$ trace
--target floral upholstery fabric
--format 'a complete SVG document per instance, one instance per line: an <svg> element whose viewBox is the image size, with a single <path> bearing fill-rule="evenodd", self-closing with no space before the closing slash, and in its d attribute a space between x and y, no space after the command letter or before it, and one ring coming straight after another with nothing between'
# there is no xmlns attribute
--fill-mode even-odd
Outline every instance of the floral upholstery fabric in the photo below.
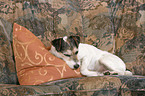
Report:
<svg viewBox="0 0 145 96"><path fill-rule="evenodd" d="M134 75L140 75L145 76L145 39L145 0L0 0L0 80L1 86L0 93L4 95L11 95L11 96L16 94L20 96L20 94L39 94L47 93L46 95L53 93L60 93L64 94L63 92L68 95L67 90L75 90L72 88L76 88L75 91L69 91L73 95L77 95L82 94L87 96L87 94L93 95L94 94L103 94L103 95L107 92L113 96L142 96L145 91L144 79L136 77L137 76L127 77L122 76L114 77L117 79L112 79L115 86L122 86L116 90L115 88L110 91L97 91L97 87L98 89L103 90L102 87L91 86L87 86L82 82L87 82L86 84L91 85L87 80L91 79L73 79L74 81L72 85L68 85L71 80L55 81L59 83L52 83L55 85L28 86L10 85L11 84L18 84L13 53L12 41L13 35L12 37L13 24L16 23L27 28L29 30L42 41L45 46L50 46L50 41L55 38L60 37L66 35L73 35L75 34L81 36L82 42L90 44L95 46L103 50L105 50L117 55L124 60L126 64L128 69L132 71ZM81 93L74 93L78 90L84 89ZM104 83L111 87L111 81L108 81L108 83ZM96 90L88 91L89 87ZM64 86L67 86L59 88L57 84ZM128 83L124 82L129 79ZM118 81L118 85L114 82ZM93 77L97 80L98 77ZM63 85L65 81L67 84ZM106 77L111 79L112 77ZM75 83L79 81L79 84ZM85 88L87 89L85 94ZM3 84L8 84L4 86ZM133 89L136 87L138 89ZM92 92L95 91L96 93ZM102 79L100 80L106 80ZM98 82L95 83L98 84ZM141 91L138 90L141 89Z"/></svg>
<svg viewBox="0 0 145 96"><path fill-rule="evenodd" d="M141 76L131 77L123 76L105 76L103 77L86 77L78 78L66 79L54 81L37 86L29 86L11 85L4 85L6 86L0 85L0 95L5 96L25 96L29 94L29 96L144 96L145 92L145 77Z"/></svg>

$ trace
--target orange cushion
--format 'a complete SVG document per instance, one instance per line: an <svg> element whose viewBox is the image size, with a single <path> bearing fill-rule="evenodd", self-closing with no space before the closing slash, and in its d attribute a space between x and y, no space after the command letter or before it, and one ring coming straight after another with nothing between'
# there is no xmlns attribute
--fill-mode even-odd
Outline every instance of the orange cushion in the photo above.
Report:
<svg viewBox="0 0 145 96"><path fill-rule="evenodd" d="M63 60L58 58L53 55L47 50L43 44L34 34L24 27L21 26L15 23L13 29L13 46L15 59L16 63L16 67L18 79L20 84L23 85L36 85L50 81L67 78L82 77L79 71L79 69L77 70L72 70Z"/></svg>

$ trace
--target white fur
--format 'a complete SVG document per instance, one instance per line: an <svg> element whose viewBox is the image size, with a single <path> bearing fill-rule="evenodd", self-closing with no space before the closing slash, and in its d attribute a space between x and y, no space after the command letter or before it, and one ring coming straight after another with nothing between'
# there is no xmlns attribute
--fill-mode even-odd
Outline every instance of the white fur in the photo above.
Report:
<svg viewBox="0 0 145 96"><path fill-rule="evenodd" d="M74 62L72 59L64 58L63 55L61 55L59 51L58 53L54 46L52 46L50 51L48 51L59 58L63 59L66 63L71 69L74 69L74 66L76 63L80 65L80 64L79 60L78 62Z"/></svg>
<svg viewBox="0 0 145 96"><path fill-rule="evenodd" d="M64 36L63 39L66 43L67 41L67 36Z"/></svg>
<svg viewBox="0 0 145 96"><path fill-rule="evenodd" d="M102 76L103 74L103 72L99 72L99 71L102 66L106 66L109 72L112 73L118 73L118 75L131 75L133 74L129 71L126 71L126 67L124 62L118 57L117 56L105 51L103 51L91 45L80 43L79 46L78 51L79 49L78 54L78 59L82 61L80 69L81 73L86 76Z"/></svg>
<svg viewBox="0 0 145 96"><path fill-rule="evenodd" d="M118 75L131 75L133 74L129 71L126 71L126 66L124 62L118 57L117 56L110 53L106 51L103 51L91 45L87 44L80 43L78 48L78 52L77 56L80 63L77 64L80 64L80 71L82 75L89 76L103 76L105 71L99 71L105 67L106 69L106 71L108 71L113 74L114 73L118 73ZM58 57L63 59L68 65L70 68L74 69L74 65L77 63L72 60L69 60L63 57L61 57L63 56L54 49L56 48L52 46L51 50L49 51L53 54Z"/></svg>

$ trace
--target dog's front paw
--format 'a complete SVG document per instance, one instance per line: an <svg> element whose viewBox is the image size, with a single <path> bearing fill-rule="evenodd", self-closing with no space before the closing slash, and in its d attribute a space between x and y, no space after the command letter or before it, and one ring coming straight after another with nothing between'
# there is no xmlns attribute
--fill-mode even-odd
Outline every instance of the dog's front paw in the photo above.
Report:
<svg viewBox="0 0 145 96"><path fill-rule="evenodd" d="M102 74L106 75L110 75L110 71L106 71Z"/></svg>
<svg viewBox="0 0 145 96"><path fill-rule="evenodd" d="M102 74L107 75L118 75L118 73L107 71L106 71Z"/></svg>
<svg viewBox="0 0 145 96"><path fill-rule="evenodd" d="M113 73L110 75L118 75L118 73Z"/></svg>
<svg viewBox="0 0 145 96"><path fill-rule="evenodd" d="M104 74L94 71L86 70L81 70L81 74L88 77L95 76L103 76Z"/></svg>

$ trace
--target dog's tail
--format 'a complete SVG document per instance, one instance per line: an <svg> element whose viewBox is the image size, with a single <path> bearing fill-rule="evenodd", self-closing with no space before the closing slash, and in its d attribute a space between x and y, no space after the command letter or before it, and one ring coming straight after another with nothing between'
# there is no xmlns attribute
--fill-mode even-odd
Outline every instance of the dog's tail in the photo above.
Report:
<svg viewBox="0 0 145 96"><path fill-rule="evenodd" d="M131 71L126 70L124 73L124 75L131 76L133 75Z"/></svg>

